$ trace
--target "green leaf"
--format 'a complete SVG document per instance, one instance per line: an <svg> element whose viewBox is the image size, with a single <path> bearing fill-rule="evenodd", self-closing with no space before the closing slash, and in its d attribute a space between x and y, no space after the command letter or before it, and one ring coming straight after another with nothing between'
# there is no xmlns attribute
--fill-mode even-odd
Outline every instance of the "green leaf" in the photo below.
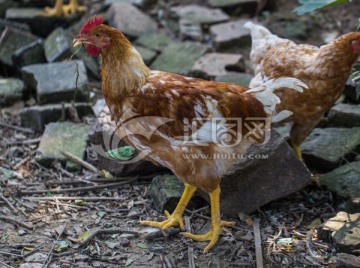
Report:
<svg viewBox="0 0 360 268"><path fill-rule="evenodd" d="M107 151L107 155L112 158L118 160L126 160L132 157L135 152L135 148L131 146L122 146L124 147L115 148L117 149Z"/></svg>
<svg viewBox="0 0 360 268"><path fill-rule="evenodd" d="M90 230L88 230L84 232L78 236L77 241L79 241L79 242L87 238L90 234Z"/></svg>
<svg viewBox="0 0 360 268"><path fill-rule="evenodd" d="M119 246L121 244L117 242L111 242L107 241L105 242L108 247L112 249L113 249Z"/></svg>
<svg viewBox="0 0 360 268"><path fill-rule="evenodd" d="M73 244L69 241L63 240L57 240L59 241L55 241L54 243L56 247L55 246L55 251L60 252L66 250L66 249L71 247L72 245Z"/></svg>
<svg viewBox="0 0 360 268"><path fill-rule="evenodd" d="M128 259L127 260L125 264L125 266L128 266L134 262L134 260L130 258Z"/></svg>
<svg viewBox="0 0 360 268"><path fill-rule="evenodd" d="M137 246L142 249L147 249L148 247L146 244L142 243L138 243Z"/></svg>
<svg viewBox="0 0 360 268"><path fill-rule="evenodd" d="M102 211L98 211L97 214L98 217L103 218L106 214L106 212Z"/></svg>
<svg viewBox="0 0 360 268"><path fill-rule="evenodd" d="M47 192L45 196L48 197L52 197L52 193L51 192Z"/></svg>
<svg viewBox="0 0 360 268"><path fill-rule="evenodd" d="M0 169L3 174L4 174L7 179L9 179L13 177L13 173L15 173L11 170L3 168Z"/></svg>
<svg viewBox="0 0 360 268"><path fill-rule="evenodd" d="M350 0L298 0L301 5L302 6L297 7L294 11L297 15L302 15L306 13L315 11L316 10L332 6L347 2Z"/></svg>

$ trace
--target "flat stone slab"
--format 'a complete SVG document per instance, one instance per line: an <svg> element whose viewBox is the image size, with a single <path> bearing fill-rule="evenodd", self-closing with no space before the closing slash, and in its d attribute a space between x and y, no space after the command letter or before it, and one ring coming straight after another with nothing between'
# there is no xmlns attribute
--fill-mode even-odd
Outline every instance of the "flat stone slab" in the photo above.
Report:
<svg viewBox="0 0 360 268"><path fill-rule="evenodd" d="M329 112L327 117L331 126L338 127L359 127L360 125L360 105L358 105L341 103L332 107Z"/></svg>
<svg viewBox="0 0 360 268"><path fill-rule="evenodd" d="M36 132L40 132L44 130L46 125L50 123L59 121L61 119L66 120L71 118L70 109L73 105L68 103L63 105L61 104L53 104L41 106L34 106L27 108L23 109L20 114L21 124L23 127L30 128ZM86 103L75 103L74 106L81 120L83 116L93 115L93 111L91 106ZM63 109L65 109L65 118L62 118Z"/></svg>
<svg viewBox="0 0 360 268"><path fill-rule="evenodd" d="M73 101L86 101L88 98L88 94L86 91L88 83L88 79L84 62L76 60L78 61L43 64L39 64L27 66L21 69L23 80L29 85L36 90L37 96L37 100L39 104L52 103L58 103L62 101L68 102Z"/></svg>
<svg viewBox="0 0 360 268"><path fill-rule="evenodd" d="M344 161L343 159L350 161L356 156L357 152L360 152L360 127L355 127L353 128L315 128L306 140L301 147L304 159L307 164L308 165L323 171L330 171L336 168Z"/></svg>
<svg viewBox="0 0 360 268"><path fill-rule="evenodd" d="M261 146L254 145L248 150L244 156L239 156L240 162L221 179L221 212L232 217L237 217L239 212L250 213L271 201L281 198L301 189L311 181L311 174L301 161L299 161L286 141L281 138L276 132L272 131L269 142ZM209 194L200 193L207 199Z"/></svg>
<svg viewBox="0 0 360 268"><path fill-rule="evenodd" d="M153 62L157 55L157 52L153 50L146 48L138 46L135 46L135 47L141 55L143 59L145 64L148 66Z"/></svg>
<svg viewBox="0 0 360 268"><path fill-rule="evenodd" d="M230 72L229 73L222 75L217 76L215 79L215 81L220 82L228 82L237 84L242 86L246 86L248 87L253 77L254 76L246 73Z"/></svg>
<svg viewBox="0 0 360 268"><path fill-rule="evenodd" d="M349 198L360 198L360 161L355 161L342 166L320 177L320 181L321 185L327 186L330 190L335 192L339 195Z"/></svg>
<svg viewBox="0 0 360 268"><path fill-rule="evenodd" d="M176 6L171 8L170 10L175 16L179 18L184 19L192 23L198 23L196 24L206 25L218 23L227 21L231 18L227 14L220 9L214 9L202 6L196 5L182 5Z"/></svg>
<svg viewBox="0 0 360 268"><path fill-rule="evenodd" d="M157 166L148 161L142 160L131 163L125 163L124 161L114 160L107 155L107 152L127 145L126 143L118 138L116 132L116 124L111 119L110 111L106 105L97 116L97 122L92 127L89 134L89 142L98 155L98 169L103 169L111 173L112 175L121 177L128 176L134 176L138 175L143 176L158 174L169 172L165 167ZM138 156L136 152L134 156Z"/></svg>
<svg viewBox="0 0 360 268"><path fill-rule="evenodd" d="M210 27L210 33L214 41L215 46L218 51L227 49L229 48L250 46L251 44L250 31L242 26L249 20L240 19L239 20L228 22L217 24Z"/></svg>
<svg viewBox="0 0 360 268"><path fill-rule="evenodd" d="M184 189L184 184L176 176L172 175L161 175L155 177L152 181L149 190L149 195L153 203L153 206L157 211L162 212L165 210L169 211L171 213L176 207L183 193Z"/></svg>
<svg viewBox="0 0 360 268"><path fill-rule="evenodd" d="M0 106L7 106L11 105L17 101L21 100L23 98L24 90L24 85L23 81L19 79L9 78L0 78Z"/></svg>
<svg viewBox="0 0 360 268"><path fill-rule="evenodd" d="M229 7L233 7L237 5L240 5L248 3L257 2L256 0L209 0L208 2L209 6L214 7L224 8Z"/></svg>
<svg viewBox="0 0 360 268"><path fill-rule="evenodd" d="M62 155L60 151L63 150L68 152L80 158L84 158L87 144L88 136L89 126L85 124L77 124L69 122L64 122L60 123L51 123L47 125L44 133L41 139L38 150L37 149L36 159L39 163L45 166L49 166L54 160L58 160L62 162L66 162L66 167L68 170L77 171L81 170L81 166L72 162L68 160Z"/></svg>
<svg viewBox="0 0 360 268"><path fill-rule="evenodd" d="M35 64L46 63L47 61L45 56L43 44L43 39L39 39L26 45L20 48L15 51L12 57L13 63L15 66L17 70L21 70L22 67L29 65Z"/></svg>
<svg viewBox="0 0 360 268"><path fill-rule="evenodd" d="M135 38L148 33L157 31L158 27L155 21L149 16L141 11L137 8L131 4L127 3L116 3L111 5L108 11L109 23L111 26L116 28L123 32L126 35L130 37Z"/></svg>
<svg viewBox="0 0 360 268"><path fill-rule="evenodd" d="M69 41L67 37L63 28L56 28L46 39L44 45L45 52L46 58L48 62L52 62L62 60L70 57L72 53L71 54L71 49L72 45Z"/></svg>
<svg viewBox="0 0 360 268"><path fill-rule="evenodd" d="M15 67L13 62L12 57L18 49L19 49L37 40L38 38L30 33L15 28L7 27L6 27L0 38L0 62L6 65L14 68Z"/></svg>
<svg viewBox="0 0 360 268"><path fill-rule="evenodd" d="M245 70L245 64L242 55L237 54L215 53L208 53L201 57L194 65L191 71L192 75L198 77L210 80L218 76L223 75L229 74L229 70L236 71L240 72Z"/></svg>
<svg viewBox="0 0 360 268"><path fill-rule="evenodd" d="M319 236L321 239L334 241L337 252L352 253L356 253L352 251L360 250L360 213L353 214L349 214L345 212L341 211L334 217L326 221L320 229Z"/></svg>
<svg viewBox="0 0 360 268"><path fill-rule="evenodd" d="M358 104L360 104L360 82L356 83L349 79L345 85L344 94L351 102Z"/></svg>
<svg viewBox="0 0 360 268"><path fill-rule="evenodd" d="M168 45L152 64L151 64L150 68L154 70L158 70L170 72L179 74L184 75L189 75L193 66L198 59L207 51L208 47L202 44L188 41L188 42L179 43L173 44Z"/></svg>
<svg viewBox="0 0 360 268"><path fill-rule="evenodd" d="M162 32L153 32L155 33L150 33L140 36L135 42L135 44L142 46L155 51L161 52L165 47L174 42L169 36Z"/></svg>

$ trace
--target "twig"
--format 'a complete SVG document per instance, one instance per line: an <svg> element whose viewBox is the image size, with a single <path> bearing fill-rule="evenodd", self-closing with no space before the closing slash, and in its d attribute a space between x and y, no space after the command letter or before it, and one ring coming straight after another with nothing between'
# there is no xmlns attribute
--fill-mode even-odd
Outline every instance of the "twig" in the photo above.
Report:
<svg viewBox="0 0 360 268"><path fill-rule="evenodd" d="M47 253L47 257L42 267L43 267L43 268L48 266L51 261L52 256L51 256L55 246L55 244L54 242L48 254ZM57 239L58 241L64 232L67 226L67 223L65 223L64 226L59 234L58 234Z"/></svg>
<svg viewBox="0 0 360 268"><path fill-rule="evenodd" d="M23 257L23 256L19 254L15 254L10 252L6 252L0 251L0 254L12 256L19 257Z"/></svg>
<svg viewBox="0 0 360 268"><path fill-rule="evenodd" d="M165 232L162 232L160 230L153 232L149 233L145 235L145 239L148 241L152 241L156 239L165 237L164 234L165 233L167 237L173 236L179 233L181 233L180 232L179 228L173 228L173 227L166 230L162 230Z"/></svg>
<svg viewBox="0 0 360 268"><path fill-rule="evenodd" d="M30 191L20 191L20 194L25 195L41 194L52 193L64 193L75 192L88 191L101 189L106 188L116 188L120 186L124 185L136 180L136 178L132 179L134 180L130 180L116 183L112 183L100 185L90 186L73 188L65 189L44 190Z"/></svg>
<svg viewBox="0 0 360 268"><path fill-rule="evenodd" d="M196 214L197 217L208 220L211 220L211 218L207 216L200 214ZM185 212L190 214L191 216L192 212L192 211L188 209L185 209Z"/></svg>
<svg viewBox="0 0 360 268"><path fill-rule="evenodd" d="M102 229L102 227L98 227L100 228L95 229L90 235L79 243L80 246L84 246L85 245L95 238L97 235L108 234L116 234L121 233L132 234L136 236L139 236L139 233L135 231L132 231L115 228L107 229Z"/></svg>
<svg viewBox="0 0 360 268"><path fill-rule="evenodd" d="M38 143L42 140L40 138L36 138L35 139L31 139L20 141L16 141L8 142L5 144L9 146L16 145L20 145L31 144Z"/></svg>
<svg viewBox="0 0 360 268"><path fill-rule="evenodd" d="M31 134L35 133L32 131L34 130L32 130L28 128L24 128L17 126L12 125L0 122L0 126L5 127L19 131Z"/></svg>
<svg viewBox="0 0 360 268"><path fill-rule="evenodd" d="M106 182L116 182L133 179L136 177L115 177L113 178L93 178L85 179L85 181L105 183ZM136 176L139 180L143 180L150 179L154 178L156 175L147 175L145 176Z"/></svg>
<svg viewBox="0 0 360 268"><path fill-rule="evenodd" d="M188 267L190 268L194 268L197 266L195 266L194 249L192 245L189 245L188 248ZM191 217L185 216L184 219L185 228L186 232L192 233L191 232L191 226L190 221Z"/></svg>
<svg viewBox="0 0 360 268"><path fill-rule="evenodd" d="M255 244L256 262L256 267L259 268L263 268L263 263L262 248L261 243L260 224L260 219L256 218L254 220L254 234Z"/></svg>
<svg viewBox="0 0 360 268"><path fill-rule="evenodd" d="M11 203L8 199L4 197L2 193L0 193L0 199L1 199L14 211L17 215L18 211Z"/></svg>
<svg viewBox="0 0 360 268"><path fill-rule="evenodd" d="M73 197L63 196L61 197L24 197L22 198L28 200L32 201L57 200L55 199L62 200L71 200L69 201L75 200L79 200L91 202L102 201L124 201L124 199L123 198L105 197L87 197L77 196Z"/></svg>
<svg viewBox="0 0 360 268"><path fill-rule="evenodd" d="M5 263L0 261L0 264L6 267L10 268L14 268L14 267L9 265Z"/></svg>
<svg viewBox="0 0 360 268"><path fill-rule="evenodd" d="M23 222L21 222L12 218L7 217L3 216L0 216L0 220L1 220L5 221L10 222L23 227L27 229L32 230L33 228L33 226L31 225L29 225Z"/></svg>
<svg viewBox="0 0 360 268"><path fill-rule="evenodd" d="M14 170L17 170L19 168L31 159L31 158L32 157L28 156L19 162L14 166L13 167Z"/></svg>
<svg viewBox="0 0 360 268"><path fill-rule="evenodd" d="M86 169L94 173L99 173L99 170L97 168L81 159L78 157L66 151L62 150L60 150L61 153L70 160L76 163L81 165L82 166Z"/></svg>

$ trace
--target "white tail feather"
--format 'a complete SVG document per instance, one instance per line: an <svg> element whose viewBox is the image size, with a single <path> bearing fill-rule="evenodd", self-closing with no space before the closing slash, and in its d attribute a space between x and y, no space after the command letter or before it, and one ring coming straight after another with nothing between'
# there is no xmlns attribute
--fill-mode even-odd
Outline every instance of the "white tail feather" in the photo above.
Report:
<svg viewBox="0 0 360 268"><path fill-rule="evenodd" d="M273 116L272 121L277 122L282 120L288 117L292 114L291 112L286 110L282 111L276 115L274 114L276 106L281 102L279 98L274 93L274 91L283 88L287 88L295 90L299 92L303 92L303 89L308 89L307 85L302 82L298 79L294 78L287 77L283 78L272 79L267 81L258 87L247 90L245 93L249 94L253 94L264 106L264 110L269 116Z"/></svg>

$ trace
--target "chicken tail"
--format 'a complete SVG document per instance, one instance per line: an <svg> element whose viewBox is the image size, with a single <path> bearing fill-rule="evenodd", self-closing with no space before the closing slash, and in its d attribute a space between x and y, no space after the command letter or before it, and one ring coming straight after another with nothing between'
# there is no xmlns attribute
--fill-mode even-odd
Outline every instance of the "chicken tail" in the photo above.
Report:
<svg viewBox="0 0 360 268"><path fill-rule="evenodd" d="M282 120L290 116L292 112L286 110L280 111L282 112L276 114L275 110L277 105L281 103L279 97L273 91L280 89L289 88L295 90L299 92L303 92L303 89L307 89L309 87L298 79L287 77L282 78L272 79L267 81L258 87L250 89L246 91L247 94L251 94L264 105L264 111L272 118L272 122L277 122Z"/></svg>

